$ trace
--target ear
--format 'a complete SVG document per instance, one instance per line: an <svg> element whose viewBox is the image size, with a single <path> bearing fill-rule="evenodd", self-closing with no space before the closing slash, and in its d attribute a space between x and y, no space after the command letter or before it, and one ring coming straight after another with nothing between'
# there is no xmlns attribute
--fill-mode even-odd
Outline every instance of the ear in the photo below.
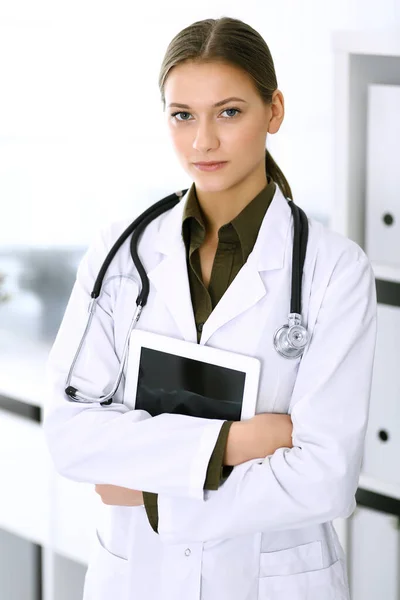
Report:
<svg viewBox="0 0 400 600"><path fill-rule="evenodd" d="M270 121L268 127L268 133L272 134L277 133L281 125L284 118L284 100L283 93L278 89L274 91L272 98L272 102L270 106L271 112L271 116Z"/></svg>

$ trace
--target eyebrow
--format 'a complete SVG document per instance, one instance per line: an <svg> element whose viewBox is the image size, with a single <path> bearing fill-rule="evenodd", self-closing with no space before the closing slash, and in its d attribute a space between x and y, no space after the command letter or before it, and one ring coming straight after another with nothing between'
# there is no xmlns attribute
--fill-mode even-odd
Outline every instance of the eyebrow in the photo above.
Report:
<svg viewBox="0 0 400 600"><path fill-rule="evenodd" d="M223 105L231 101L238 101L248 103L245 100L237 97L229 97L214 104L213 107L218 107ZM172 103L168 105L168 107L172 107L172 106L181 108L185 108L190 109L190 106L186 105L187 104L176 103Z"/></svg>

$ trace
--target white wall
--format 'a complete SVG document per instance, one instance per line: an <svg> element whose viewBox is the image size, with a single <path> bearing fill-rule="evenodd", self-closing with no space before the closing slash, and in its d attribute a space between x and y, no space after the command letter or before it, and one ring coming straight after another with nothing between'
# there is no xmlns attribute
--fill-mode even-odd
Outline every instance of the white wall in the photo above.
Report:
<svg viewBox="0 0 400 600"><path fill-rule="evenodd" d="M259 31L270 46L276 65L279 85L286 98L286 119L281 131L270 140L270 147L289 180L299 203L315 215L329 216L333 199L333 57L330 34L335 29L382 28L400 24L399 0L364 1L360 0L295 0L235 2L220 0L198 4L178 1L141 3L76 0L65 2L50 0L4 0L0 5L0 72L0 198L2 213L0 224L0 244L8 242L42 244L85 243L101 225L121 216L133 214L160 196L191 183L177 162L164 128L157 84L158 70L168 42L182 28L196 20L227 15L243 19Z"/></svg>

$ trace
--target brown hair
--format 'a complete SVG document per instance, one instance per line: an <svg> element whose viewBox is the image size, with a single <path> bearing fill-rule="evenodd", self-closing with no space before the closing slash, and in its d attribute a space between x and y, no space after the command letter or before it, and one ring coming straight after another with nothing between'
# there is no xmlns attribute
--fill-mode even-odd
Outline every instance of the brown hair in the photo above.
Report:
<svg viewBox="0 0 400 600"><path fill-rule="evenodd" d="M227 17L222 17L218 19L208 19L196 22L180 31L171 41L166 51L161 67L159 77L159 87L161 94L161 98L165 111L165 99L164 88L168 74L173 67L187 60L200 61L204 62L219 61L232 64L246 71L251 77L263 101L267 104L272 103L272 94L277 88L277 80L273 60L267 44L260 34L250 26L240 20ZM265 159L266 173L277 183L285 197L293 198L291 189L283 173L271 156L270 152L266 149Z"/></svg>

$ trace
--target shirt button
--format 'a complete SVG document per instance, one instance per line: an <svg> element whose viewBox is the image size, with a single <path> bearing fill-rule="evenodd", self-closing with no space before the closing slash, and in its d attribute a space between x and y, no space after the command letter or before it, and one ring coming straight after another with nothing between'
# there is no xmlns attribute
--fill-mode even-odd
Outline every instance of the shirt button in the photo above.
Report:
<svg viewBox="0 0 400 600"><path fill-rule="evenodd" d="M191 551L188 547L185 551L185 555L188 556L192 555L191 554Z"/></svg>
<svg viewBox="0 0 400 600"><path fill-rule="evenodd" d="M201 333L203 329L204 323L202 322L197 324L197 328L198 332L200 332Z"/></svg>

